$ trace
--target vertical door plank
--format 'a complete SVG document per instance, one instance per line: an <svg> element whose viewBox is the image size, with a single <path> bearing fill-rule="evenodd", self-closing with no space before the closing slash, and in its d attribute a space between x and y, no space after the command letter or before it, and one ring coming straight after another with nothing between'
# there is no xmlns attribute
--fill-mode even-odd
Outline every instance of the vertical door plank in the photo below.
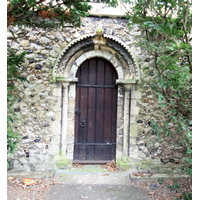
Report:
<svg viewBox="0 0 200 200"><path fill-rule="evenodd" d="M87 122L84 128L83 126L82 128L81 123L84 121L82 120L87 120L87 114L88 104L87 106L88 98L88 88L84 88L80 87L80 95L79 99L80 103L80 110L81 110L79 123L76 125L79 126L79 132L78 143L86 143L87 133ZM87 84L88 80L88 61L84 62L80 69L80 80L79 84ZM86 146L82 145L80 145L78 149L79 149L79 153L78 160L85 160L86 158L87 151L86 150Z"/></svg>
<svg viewBox="0 0 200 200"><path fill-rule="evenodd" d="M117 74L115 70L111 64L107 61L101 58L93 58L83 63L78 70L77 74L78 80L78 84L89 85L88 87L77 87L76 93L77 97L76 102L76 109L78 105L81 111L80 116L75 116L75 142L84 143L86 144L91 143L116 143L116 133L117 99L117 89L110 88L106 88L106 85L115 85ZM115 158L116 150L116 146L104 145L80 145L77 147L75 143L74 154L74 159L81 162L81 160L87 162L100 161L111 160ZM85 119L86 121L86 127L81 127L80 125L81 121ZM105 85L104 88L98 86L99 85ZM94 85L98 87L91 87Z"/></svg>
<svg viewBox="0 0 200 200"><path fill-rule="evenodd" d="M88 97L88 113L87 120L88 118L87 126L88 124L87 137L87 143L94 143L95 141L95 133L96 129L95 125L96 113L96 88L91 87L91 89L89 86L88 92L89 90ZM96 85L96 58L89 60L89 65L88 78L89 76L88 83L90 85ZM87 159L90 160L94 160L94 146L87 146Z"/></svg>
<svg viewBox="0 0 200 200"><path fill-rule="evenodd" d="M103 143L103 136L104 132L103 127L104 120L103 119L104 97L104 88L97 88L96 91L97 91L96 96L96 127L95 142L98 143ZM103 59L98 59L97 62L97 85L104 85L104 70L105 66L104 65L105 63ZM104 159L102 158L103 154L103 147L100 145L95 147L95 160Z"/></svg>

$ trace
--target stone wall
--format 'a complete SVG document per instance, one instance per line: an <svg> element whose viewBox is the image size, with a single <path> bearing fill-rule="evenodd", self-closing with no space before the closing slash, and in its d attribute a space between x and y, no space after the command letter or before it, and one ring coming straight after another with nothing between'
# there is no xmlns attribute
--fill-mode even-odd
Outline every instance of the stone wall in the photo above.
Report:
<svg viewBox="0 0 200 200"><path fill-rule="evenodd" d="M12 170L31 171L43 171L61 168L65 168L72 165L73 159L74 123L75 82L71 81L70 83L60 77L55 78L53 73L69 53L63 50L76 40L78 45L79 39L90 34L96 35L96 30L102 28L108 41L109 36L115 38L120 47L126 44L131 52L130 56L134 61L134 65L129 65L127 60L123 66L127 65L131 75L131 69L133 71L132 75L134 80L133 83L128 82L118 90L118 98L117 135L117 161L118 167L122 170L130 169L131 171L165 173L177 173L181 163L182 157L185 150L181 147L176 147L164 142L160 142L151 127L150 120L159 118L166 112L158 107L156 98L146 83L153 77L153 70L150 74L146 74L144 68L151 65L153 61L147 54L133 44L138 42L136 36L141 33L139 24L135 24L132 30L128 30L126 20L122 19L118 19L93 17L89 17L83 19L81 28L74 28L67 25L62 29L54 29L26 28L27 33L22 33L19 28L13 27L14 37L9 31L7 35L8 46L19 52L27 51L26 60L23 66L23 72L21 75L25 76L30 83L15 82L16 90L12 92L18 93L18 100L14 105L13 110L17 116L18 123L14 123L15 131L21 133L22 139L13 157L14 167ZM72 56L72 63L84 53L84 49L77 54ZM161 160L165 160L169 163L164 164ZM66 129L68 134L62 134ZM124 81L128 78L132 77L124 77ZM68 107L63 107L64 103ZM68 121L66 125L64 121ZM137 79L136 74L139 74ZM139 69L137 72L137 65Z"/></svg>

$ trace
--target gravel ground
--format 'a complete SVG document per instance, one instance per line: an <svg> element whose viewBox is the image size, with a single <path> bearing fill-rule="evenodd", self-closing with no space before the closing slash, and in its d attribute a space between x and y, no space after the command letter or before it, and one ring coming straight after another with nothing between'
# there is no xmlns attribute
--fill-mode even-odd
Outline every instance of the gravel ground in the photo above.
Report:
<svg viewBox="0 0 200 200"><path fill-rule="evenodd" d="M137 178L131 181L128 177L130 176L118 176L119 174L117 169L115 165L111 165L100 166L108 169L108 173L103 173L103 175L93 175L89 173L81 176L77 174L73 175L68 174L68 180L66 183L61 181L62 180L60 176L65 176L59 173L52 179L52 174L48 173L33 173L33 172L18 176L13 174L7 177L7 200L45 200L52 199L52 193L62 193L58 191L63 191L65 187L70 187L64 191L78 191L75 189L69 189L76 185L84 190L84 185L96 184L98 190L98 187L105 187L102 185L107 184L114 188L116 184L122 183L122 189L124 186L124 193L128 185L127 190L131 191L131 185L132 187L132 191L138 192L144 195L148 198L154 200L184 200L182 193L187 194L192 191L192 180L189 178L165 179L151 180L147 178L153 176L149 173L143 180L136 177L139 176L143 177L147 175L140 173L136 173L132 175ZM33 178L34 185L25 185L23 178ZM108 199L112 200L116 199L116 195L120 196L122 194L116 192L115 197L111 195ZM88 192L88 200L90 200L92 193ZM106 195L110 195L105 193L105 198L103 195L101 199L106 199L107 200ZM74 166L75 168L84 167L80 165ZM84 196L79 195L80 199L84 198ZM94 176L96 181L94 183ZM133 200L136 200L137 198L133 198ZM138 198L139 199L143 200L142 198ZM68 183L68 186L65 184Z"/></svg>
<svg viewBox="0 0 200 200"><path fill-rule="evenodd" d="M133 185L142 189L148 193L150 198L154 200L180 200L184 199L182 194L185 193L187 194L192 191L192 180L189 178L181 178L177 179L173 179L167 180L160 179L156 181L137 181L133 182ZM189 200L191 199L186 199Z"/></svg>
<svg viewBox="0 0 200 200"><path fill-rule="evenodd" d="M134 182L132 183L133 187L137 187L141 189L147 193L150 199L157 200L177 200L177 198L181 200L183 196L182 195L184 192L188 194L188 192L192 191L192 183L191 179L185 178L181 178L183 179L164 180L154 181L140 181ZM50 189L53 185L57 187L60 185L61 188L61 185L59 182L55 182L52 178L34 178L34 180L35 184L31 186L25 186L23 183L23 178L17 177L8 177L7 180L7 196L8 200L46 200L48 199L45 195Z"/></svg>
<svg viewBox="0 0 200 200"><path fill-rule="evenodd" d="M34 185L29 185L25 186L23 180L23 178L19 177L8 177L7 180L7 199L10 200L25 200L23 199L30 200L46 200L45 195L48 191L52 185L56 184L60 184L56 182L51 178L33 178L33 179L35 183Z"/></svg>

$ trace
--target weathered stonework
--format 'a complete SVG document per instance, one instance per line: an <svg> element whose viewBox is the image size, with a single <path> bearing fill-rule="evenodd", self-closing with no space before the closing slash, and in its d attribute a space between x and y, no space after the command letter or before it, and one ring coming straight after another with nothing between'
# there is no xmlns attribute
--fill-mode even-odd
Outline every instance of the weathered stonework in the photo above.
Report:
<svg viewBox="0 0 200 200"><path fill-rule="evenodd" d="M29 83L16 82L17 89L13 92L19 95L18 102L14 103L13 111L17 116L18 123L13 122L16 132L21 132L22 140L12 158L14 161L14 168L11 170L30 171L44 171L60 168L64 169L72 165L73 161L74 135L74 117L76 93L75 93L77 78L75 77L79 66L86 60L95 57L100 57L109 61L117 71L118 77L115 84L118 84L117 113L116 152L116 159L118 166L121 170L130 170L135 172L172 173L178 171L179 163L181 164L182 156L184 149L172 146L159 140L152 129L150 123L151 119L155 119L160 118L164 111L156 106L157 100L148 87L147 84L152 75L145 73L144 68L151 65L152 61L148 54L144 52L133 44L136 41L135 36L141 34L139 25L136 23L131 31L126 28L127 21L123 19L117 19L93 17L83 18L83 23L81 28L75 28L66 26L63 31L54 29L27 28L28 33L25 35L19 35L20 31L14 26L14 31L15 39L9 32L7 36L8 40L8 45L20 53L26 50L27 52L25 63L23 65L23 76L27 77ZM161 158L171 160L166 164L160 161ZM103 31L95 32L100 26Z"/></svg>

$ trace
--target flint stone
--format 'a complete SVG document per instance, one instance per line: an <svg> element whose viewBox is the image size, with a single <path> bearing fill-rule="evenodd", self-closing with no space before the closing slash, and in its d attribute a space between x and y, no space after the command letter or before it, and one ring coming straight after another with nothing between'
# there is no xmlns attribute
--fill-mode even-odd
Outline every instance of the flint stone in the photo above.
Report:
<svg viewBox="0 0 200 200"><path fill-rule="evenodd" d="M31 54L26 54L26 57L29 59L34 59L35 58L35 54L33 53Z"/></svg>
<svg viewBox="0 0 200 200"><path fill-rule="evenodd" d="M51 40L45 37L41 37L40 40L41 43L44 44L48 44L52 41Z"/></svg>
<svg viewBox="0 0 200 200"><path fill-rule="evenodd" d="M29 159L29 163L37 163L37 159L34 157L30 157Z"/></svg>
<svg viewBox="0 0 200 200"><path fill-rule="evenodd" d="M157 141L155 144L155 148L158 148L160 145Z"/></svg>
<svg viewBox="0 0 200 200"><path fill-rule="evenodd" d="M25 47L29 46L29 40L22 40L21 42L21 46Z"/></svg>
<svg viewBox="0 0 200 200"><path fill-rule="evenodd" d="M14 37L11 32L7 32L7 38L13 38Z"/></svg>
<svg viewBox="0 0 200 200"><path fill-rule="evenodd" d="M55 35L56 38L60 40L64 39L63 38L62 36L58 31Z"/></svg>
<svg viewBox="0 0 200 200"><path fill-rule="evenodd" d="M58 44L54 44L56 45L53 45L53 49L55 52L60 53L61 49L59 45Z"/></svg>
<svg viewBox="0 0 200 200"><path fill-rule="evenodd" d="M58 54L58 53L55 52L55 50L51 50L50 52L50 56L56 58Z"/></svg>
<svg viewBox="0 0 200 200"><path fill-rule="evenodd" d="M31 43L31 48L34 52L35 49L36 51L41 49L41 46L38 45L34 43Z"/></svg>
<svg viewBox="0 0 200 200"><path fill-rule="evenodd" d="M49 112L48 114L47 112L47 117L51 117L55 116L55 113L53 112Z"/></svg>
<svg viewBox="0 0 200 200"><path fill-rule="evenodd" d="M19 161L20 163L25 164L27 163L27 160L24 158L20 158Z"/></svg>
<svg viewBox="0 0 200 200"><path fill-rule="evenodd" d="M36 145L39 149L43 149L44 148L44 144L42 143L37 143Z"/></svg>

